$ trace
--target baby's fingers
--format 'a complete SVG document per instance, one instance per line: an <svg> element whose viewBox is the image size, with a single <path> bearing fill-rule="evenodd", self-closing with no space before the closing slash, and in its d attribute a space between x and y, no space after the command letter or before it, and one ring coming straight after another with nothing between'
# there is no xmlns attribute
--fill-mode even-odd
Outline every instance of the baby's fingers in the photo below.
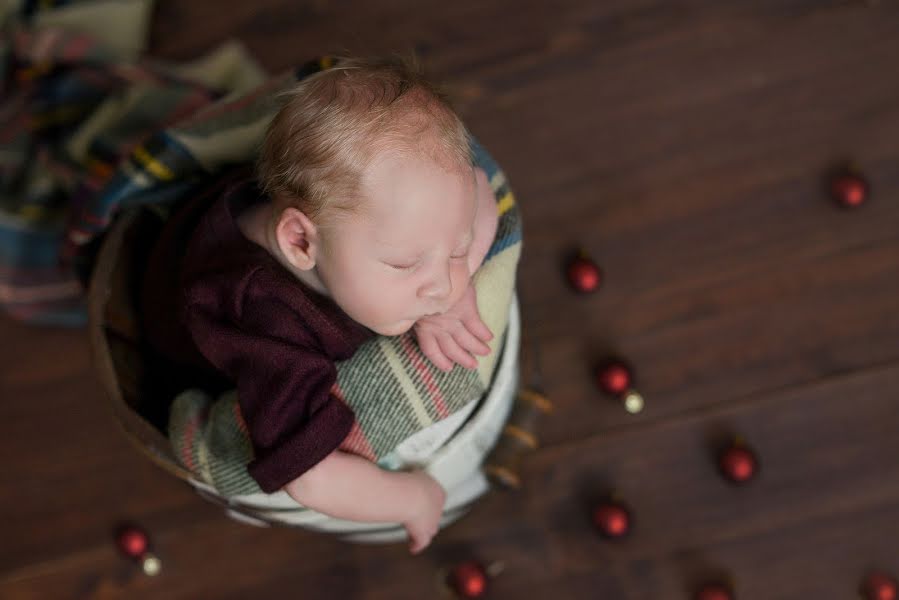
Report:
<svg viewBox="0 0 899 600"><path fill-rule="evenodd" d="M419 346L422 352L436 367L442 371L449 371L453 366L453 362L442 352L435 336L431 334L423 334L418 337Z"/></svg>
<svg viewBox="0 0 899 600"><path fill-rule="evenodd" d="M417 536L410 536L409 550L411 554L417 554L423 550L427 546L429 541L420 536L416 535Z"/></svg>
<svg viewBox="0 0 899 600"><path fill-rule="evenodd" d="M463 327L453 332L453 337L460 347L473 355L478 354L485 355L489 354L490 350L489 346L480 340L470 331Z"/></svg>
<svg viewBox="0 0 899 600"><path fill-rule="evenodd" d="M456 339L448 334L438 337L438 343L442 352L450 359L467 368L477 368L477 363L476 359L462 348L456 340Z"/></svg>
<svg viewBox="0 0 899 600"><path fill-rule="evenodd" d="M463 321L463 323L468 331L469 331L480 340L484 341L488 341L493 338L493 334L480 317L480 316L476 314L470 316Z"/></svg>

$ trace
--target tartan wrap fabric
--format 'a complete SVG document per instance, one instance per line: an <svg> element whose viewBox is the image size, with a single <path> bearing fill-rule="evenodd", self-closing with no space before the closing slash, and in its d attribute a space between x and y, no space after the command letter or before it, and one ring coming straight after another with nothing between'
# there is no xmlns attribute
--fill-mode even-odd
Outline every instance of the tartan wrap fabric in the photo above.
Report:
<svg viewBox="0 0 899 600"><path fill-rule="evenodd" d="M148 31L152 0L33 1L8 0L0 3L0 308L11 316L33 323L79 326L86 323L86 284L100 239L121 207L142 203L166 204L181 196L223 166L224 157L213 152L195 153L191 142L201 143L204 132L215 128L221 113L210 109L218 100L265 86L268 77L237 43L229 42L194 61L173 65L141 57ZM274 86L291 80L292 73L270 81ZM238 118L252 120L250 113L242 112Z"/></svg>
<svg viewBox="0 0 899 600"><path fill-rule="evenodd" d="M80 326L86 322L85 287L99 243L114 218L124 208L146 204L165 217L173 203L199 192L224 170L252 162L266 126L278 108L277 93L309 75L335 64L328 56L271 77L235 42L227 43L194 61L176 65L143 58L153 0L9 0L0 3L0 306L9 316L34 323ZM502 214L494 244L474 279L481 316L495 334L490 355L480 358L476 371L457 368L445 374L433 368L410 336L372 339L349 361L338 365L338 380L334 390L354 410L357 422L343 447L391 469L390 451L402 440L480 397L490 384L512 296L521 242L521 225L517 208L502 172L476 141L472 141L476 163L486 170ZM171 440L185 466L227 495L259 490L246 472L249 444L233 393L214 400L189 390L180 396L171 416Z"/></svg>
<svg viewBox="0 0 899 600"><path fill-rule="evenodd" d="M499 221L496 235L483 264L473 278L481 316L494 334L489 355L478 358L478 369L470 370L457 366L447 374L437 370L420 351L412 333L394 337L375 337L363 344L351 359L337 364L338 378L332 391L354 410L356 421L349 435L341 445L342 450L360 455L390 470L407 466L398 461L393 451L402 441L482 397L489 387L499 354L514 290L515 274L522 244L520 215L504 175L483 148L473 141L472 147L476 162L487 174L498 204ZM184 392L175 399L170 413L169 436L178 460L200 479L226 497L263 493L247 472L246 465L253 460L253 451L246 425L241 415L236 392L226 392L216 399L195 388Z"/></svg>

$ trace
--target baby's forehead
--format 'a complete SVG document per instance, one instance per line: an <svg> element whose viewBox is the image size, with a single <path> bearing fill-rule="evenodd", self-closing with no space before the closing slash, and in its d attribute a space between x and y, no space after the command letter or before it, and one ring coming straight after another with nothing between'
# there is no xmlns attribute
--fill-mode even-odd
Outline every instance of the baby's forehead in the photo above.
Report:
<svg viewBox="0 0 899 600"><path fill-rule="evenodd" d="M455 244L458 237L461 244L473 225L476 210L475 181L473 174L436 169L414 159L410 162L390 165L380 173L376 173L361 189L357 207L359 224L382 245L397 247L421 245L423 238L432 237L434 242Z"/></svg>

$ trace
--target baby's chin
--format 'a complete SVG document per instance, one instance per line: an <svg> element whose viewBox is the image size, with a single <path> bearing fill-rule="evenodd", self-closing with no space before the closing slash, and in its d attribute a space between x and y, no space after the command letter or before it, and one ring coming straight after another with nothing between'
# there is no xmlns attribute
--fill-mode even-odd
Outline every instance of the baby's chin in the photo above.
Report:
<svg viewBox="0 0 899 600"><path fill-rule="evenodd" d="M402 320L391 324L369 327L376 333L383 336L389 336L387 337L398 336L407 333L414 325L415 321L410 319Z"/></svg>

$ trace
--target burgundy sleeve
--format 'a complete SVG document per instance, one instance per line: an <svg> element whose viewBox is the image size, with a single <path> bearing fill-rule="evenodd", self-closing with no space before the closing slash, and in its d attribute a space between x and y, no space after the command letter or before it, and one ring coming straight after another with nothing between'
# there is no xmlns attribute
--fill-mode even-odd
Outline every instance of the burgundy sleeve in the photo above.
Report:
<svg viewBox="0 0 899 600"><path fill-rule="evenodd" d="M205 302L201 293L200 299L190 304L185 315L186 324L198 348L209 361L236 382L240 407L249 431L255 458L248 466L249 473L265 493L272 493L310 469L338 447L350 432L354 419L352 409L329 392L336 380L336 367L330 358L315 349L310 336L296 323L302 323L289 306L270 296L232 299L208 298Z"/></svg>

